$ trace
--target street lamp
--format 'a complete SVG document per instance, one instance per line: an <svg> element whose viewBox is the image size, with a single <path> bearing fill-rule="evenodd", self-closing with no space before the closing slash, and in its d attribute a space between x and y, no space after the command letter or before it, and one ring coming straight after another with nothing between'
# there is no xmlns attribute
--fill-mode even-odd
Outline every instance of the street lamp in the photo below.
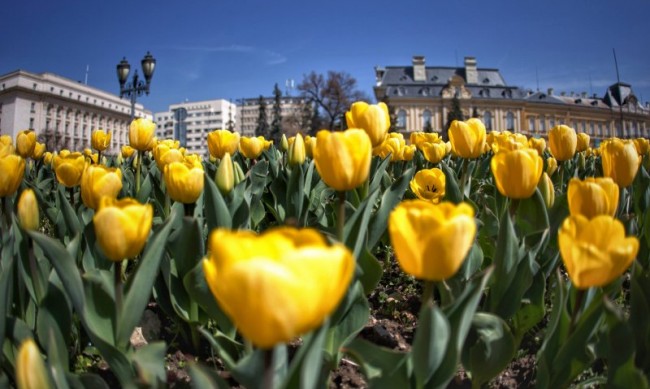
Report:
<svg viewBox="0 0 650 389"><path fill-rule="evenodd" d="M130 70L130 65L124 57L117 66L117 74L120 87L120 98L126 96L130 97L131 107L130 119L133 121L135 113L135 105L137 96L140 96L144 93L149 94L150 83L155 69L156 61L148 51L147 53L141 61L142 70L145 79L144 82L139 79L137 70L135 70L131 83L127 83Z"/></svg>

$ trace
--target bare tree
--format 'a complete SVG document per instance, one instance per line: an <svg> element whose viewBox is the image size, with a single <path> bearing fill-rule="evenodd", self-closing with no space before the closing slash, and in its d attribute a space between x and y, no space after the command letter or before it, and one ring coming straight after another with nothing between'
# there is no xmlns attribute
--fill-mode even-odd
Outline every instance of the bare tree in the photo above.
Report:
<svg viewBox="0 0 650 389"><path fill-rule="evenodd" d="M357 80L349 74L344 72L328 71L327 76L313 72L303 76L303 81L297 86L304 97L314 104L316 109L321 111L323 115L323 125L327 126L330 130L343 127L344 117L345 112L349 109L352 103L356 101L369 101L368 96L363 92L357 89ZM312 126L321 124L319 123L312 123Z"/></svg>

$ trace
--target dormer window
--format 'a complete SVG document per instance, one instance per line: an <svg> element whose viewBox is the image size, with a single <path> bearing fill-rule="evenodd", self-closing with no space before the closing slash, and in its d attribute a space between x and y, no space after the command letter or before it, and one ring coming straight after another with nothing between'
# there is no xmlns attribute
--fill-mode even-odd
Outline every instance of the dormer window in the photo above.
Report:
<svg viewBox="0 0 650 389"><path fill-rule="evenodd" d="M483 81L484 84L489 84L490 82L489 78L484 78Z"/></svg>

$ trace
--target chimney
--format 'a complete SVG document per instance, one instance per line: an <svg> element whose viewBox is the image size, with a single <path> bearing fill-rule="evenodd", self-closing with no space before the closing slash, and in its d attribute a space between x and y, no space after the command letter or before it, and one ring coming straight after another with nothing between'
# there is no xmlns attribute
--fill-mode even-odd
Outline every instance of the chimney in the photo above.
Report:
<svg viewBox="0 0 650 389"><path fill-rule="evenodd" d="M465 57L464 61L465 67L465 76L467 84L478 84L478 78L477 65L476 67L477 62L475 57Z"/></svg>
<svg viewBox="0 0 650 389"><path fill-rule="evenodd" d="M414 56L413 57L412 61L413 65L413 73L414 81L426 81L425 56L416 56L418 55Z"/></svg>
<svg viewBox="0 0 650 389"><path fill-rule="evenodd" d="M561 92L560 93L561 96L565 96L566 94L567 93L563 91Z"/></svg>
<svg viewBox="0 0 650 389"><path fill-rule="evenodd" d="M553 96L554 90L553 88L548 88L547 91L547 95L549 96Z"/></svg>
<svg viewBox="0 0 650 389"><path fill-rule="evenodd" d="M385 72L385 68L377 66L375 67L376 79L376 86L380 86L382 83Z"/></svg>
<svg viewBox="0 0 650 389"><path fill-rule="evenodd" d="M570 93L570 97L574 97L575 95L575 94L572 90Z"/></svg>
<svg viewBox="0 0 650 389"><path fill-rule="evenodd" d="M587 96L587 92L582 92L581 95L582 98L587 98L588 94Z"/></svg>

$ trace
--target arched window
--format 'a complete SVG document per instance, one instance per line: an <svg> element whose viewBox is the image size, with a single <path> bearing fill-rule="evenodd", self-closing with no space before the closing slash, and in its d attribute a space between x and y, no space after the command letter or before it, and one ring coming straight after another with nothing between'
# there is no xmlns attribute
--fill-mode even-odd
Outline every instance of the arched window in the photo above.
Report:
<svg viewBox="0 0 650 389"><path fill-rule="evenodd" d="M400 109L397 114L397 126L401 128L405 128L406 126L406 111L402 109Z"/></svg>
<svg viewBox="0 0 650 389"><path fill-rule="evenodd" d="M432 124L432 114L430 110L427 109L423 111L422 118L422 125L423 129L430 128L431 128Z"/></svg>
<svg viewBox="0 0 650 389"><path fill-rule="evenodd" d="M486 128L486 130L491 131L492 129L492 115L490 111L485 111L483 115L483 121Z"/></svg>
<svg viewBox="0 0 650 389"><path fill-rule="evenodd" d="M512 112L508 111L506 115L506 130L510 131L514 131L515 129L514 120L514 116Z"/></svg>

